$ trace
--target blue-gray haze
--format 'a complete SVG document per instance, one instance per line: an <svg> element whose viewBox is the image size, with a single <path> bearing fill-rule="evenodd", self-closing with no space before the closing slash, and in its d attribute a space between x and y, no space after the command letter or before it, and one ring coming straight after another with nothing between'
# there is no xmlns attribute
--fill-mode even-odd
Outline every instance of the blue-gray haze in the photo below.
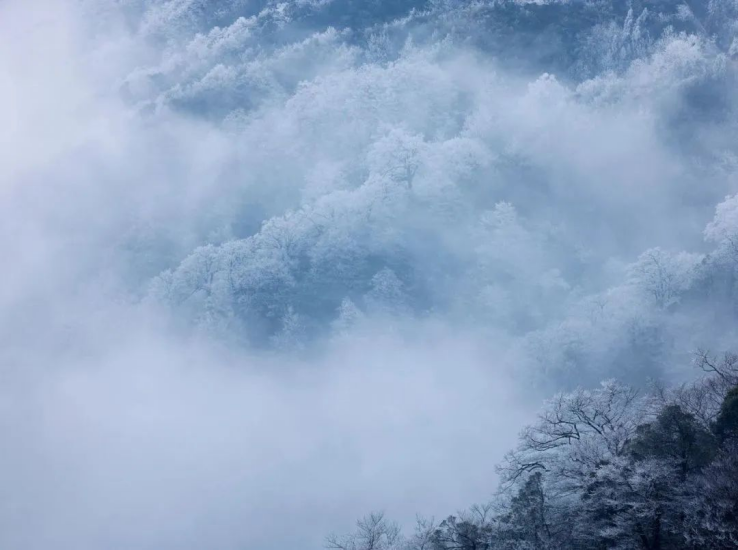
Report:
<svg viewBox="0 0 738 550"><path fill-rule="evenodd" d="M614 377L636 384L689 379L695 349L729 350L736 339L738 236L738 2L731 0L6 0L0 3L0 258L0 549L182 549L317 550L328 531L346 529L367 510L384 509L404 523L416 514L441 515L488 497L496 487L495 465L549 393Z"/></svg>

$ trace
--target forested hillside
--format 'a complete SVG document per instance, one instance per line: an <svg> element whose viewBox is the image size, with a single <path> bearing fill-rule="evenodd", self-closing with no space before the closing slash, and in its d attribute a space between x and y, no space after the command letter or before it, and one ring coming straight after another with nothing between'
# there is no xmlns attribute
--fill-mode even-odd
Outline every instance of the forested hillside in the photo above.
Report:
<svg viewBox="0 0 738 550"><path fill-rule="evenodd" d="M703 375L697 382L669 388L653 387L645 391L612 380L604 382L598 388L559 394L548 402L535 423L521 431L519 445L500 466L502 485L494 500L440 520L419 518L414 532L403 535L399 526L379 512L361 518L353 535L327 537L326 548L340 550L598 550L602 549L681 550L730 550L738 547L738 355L715 357L703 352L695 360Z"/></svg>
<svg viewBox="0 0 738 550"><path fill-rule="evenodd" d="M527 374L548 371L544 378L596 380L614 374L635 382L679 363L698 346L729 349L733 335L733 264L727 244L733 237L732 200L726 200L700 240L714 206L734 191L735 74L733 39L738 12L731 0L705 3L616 1L522 2L496 0L487 2L335 2L257 3L127 2L142 37L162 46L156 64L130 72L121 87L139 109L163 112L173 109L220 122L237 150L227 156L228 172L214 175L217 194L204 200L195 226L187 219L189 251L166 212L167 226L134 225L121 244L136 264L135 275L150 274L148 295L201 329L257 347L302 348L368 316L443 320L515 341L515 360Z"/></svg>

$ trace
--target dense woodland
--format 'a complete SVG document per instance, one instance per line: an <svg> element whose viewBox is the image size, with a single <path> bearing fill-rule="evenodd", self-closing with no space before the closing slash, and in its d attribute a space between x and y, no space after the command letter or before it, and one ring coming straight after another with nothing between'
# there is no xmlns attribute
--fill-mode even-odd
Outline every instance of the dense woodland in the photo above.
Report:
<svg viewBox="0 0 738 550"><path fill-rule="evenodd" d="M738 8L732 0L646 2L605 0L533 2L495 1L230 3L204 4L196 0L178 4L129 0L127 7L143 39L162 45L158 61L127 74L120 88L143 113L179 112L221 124L238 153L227 157L228 172L213 181L217 192L185 221L166 211L166 222L136 221L118 241L135 290L174 313L183 325L257 349L299 350L352 331L367 319L392 317L394 327L429 318L504 337L521 371L557 383L591 383L612 376L639 383L681 363L694 348L730 349L735 318L732 238L738 233L738 201L731 178L736 164L735 32Z"/></svg>
<svg viewBox="0 0 738 550"><path fill-rule="evenodd" d="M696 382L671 388L653 387L647 392L612 380L603 382L599 388L559 394L548 402L535 423L523 429L518 446L499 468L502 483L498 493L488 504L477 505L440 521L419 518L415 531L403 536L399 526L378 512L361 519L354 534L328 537L326 548L340 550L603 550L728 550L738 548L738 356L729 353L719 358L700 352L695 363L704 375Z"/></svg>

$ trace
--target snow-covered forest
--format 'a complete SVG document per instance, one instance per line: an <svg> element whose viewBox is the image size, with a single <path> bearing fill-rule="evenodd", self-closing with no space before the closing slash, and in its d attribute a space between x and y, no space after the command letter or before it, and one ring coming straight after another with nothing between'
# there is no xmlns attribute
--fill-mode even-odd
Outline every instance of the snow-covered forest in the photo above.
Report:
<svg viewBox="0 0 738 550"><path fill-rule="evenodd" d="M282 550L323 548L327 532L348 532L363 513L357 533L329 538L329 546L349 550L717 549L738 547L735 446L738 310L738 0L8 0L0 3L0 92L5 130L0 135L0 436L0 548L204 548Z"/></svg>
<svg viewBox="0 0 738 550"><path fill-rule="evenodd" d="M343 536L328 536L326 548L338 550L432 550L657 549L730 550L738 546L738 356L730 354L716 358L702 351L695 362L705 375L695 382L670 389L654 385L648 393L610 379L591 391L582 389L552 397L534 423L522 430L518 447L507 455L500 467L502 484L496 496L484 505L476 505L440 521L419 517L413 533L404 536L400 526L376 511L358 521L356 532Z"/></svg>

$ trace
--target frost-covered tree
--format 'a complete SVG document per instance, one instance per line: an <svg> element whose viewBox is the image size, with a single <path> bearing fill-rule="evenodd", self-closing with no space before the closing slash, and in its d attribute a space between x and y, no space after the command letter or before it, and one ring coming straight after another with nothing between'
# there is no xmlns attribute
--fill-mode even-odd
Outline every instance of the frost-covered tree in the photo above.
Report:
<svg viewBox="0 0 738 550"><path fill-rule="evenodd" d="M561 394L547 403L537 422L522 431L518 448L508 455L501 468L502 485L492 505L474 507L437 523L419 520L415 535L406 540L402 550L726 550L738 544L738 386L738 362L731 353L719 358L700 352L696 365L708 375L694 383L673 388L654 387L649 394L610 380L598 388Z"/></svg>
<svg viewBox="0 0 738 550"><path fill-rule="evenodd" d="M629 269L630 282L652 297L656 304L662 308L667 308L678 302L682 293L689 289L697 274L697 270L703 258L701 255L683 252L676 254L671 254L659 248L654 248L643 253Z"/></svg>
<svg viewBox="0 0 738 550"><path fill-rule="evenodd" d="M724 201L719 204L716 209L715 217L707 226L704 233L707 240L715 243L718 247L717 253L725 255L731 258L734 262L738 262L738 195L727 196Z"/></svg>
<svg viewBox="0 0 738 550"><path fill-rule="evenodd" d="M490 506L481 506L477 505L458 516L450 516L439 524L435 530L432 538L433 550L490 550L494 549L493 534L494 530L491 523Z"/></svg>
<svg viewBox="0 0 738 550"><path fill-rule="evenodd" d="M506 480L512 481L529 472L542 471L573 489L580 488L592 472L605 462L626 455L628 447L647 411L638 390L610 380L594 390L579 389L571 393L559 395L549 402L536 423L528 427L522 432L518 448L509 454L500 470Z"/></svg>
<svg viewBox="0 0 738 550"><path fill-rule="evenodd" d="M343 536L332 535L327 538L325 548L333 550L401 550L403 542L399 526L386 518L383 513L373 513L357 521L357 527L354 533Z"/></svg>
<svg viewBox="0 0 738 550"><path fill-rule="evenodd" d="M688 539L692 546L701 549L729 550L738 547L738 446L734 440L722 447L717 457L706 469L700 478L691 501L685 502L685 514L687 518Z"/></svg>
<svg viewBox="0 0 738 550"><path fill-rule="evenodd" d="M506 507L506 511L499 517L496 526L496 547L503 549L516 550L543 550L550 547L553 540L552 531L558 531L557 527L551 525L552 517L544 485L543 474L537 470L527 477L510 501Z"/></svg>

